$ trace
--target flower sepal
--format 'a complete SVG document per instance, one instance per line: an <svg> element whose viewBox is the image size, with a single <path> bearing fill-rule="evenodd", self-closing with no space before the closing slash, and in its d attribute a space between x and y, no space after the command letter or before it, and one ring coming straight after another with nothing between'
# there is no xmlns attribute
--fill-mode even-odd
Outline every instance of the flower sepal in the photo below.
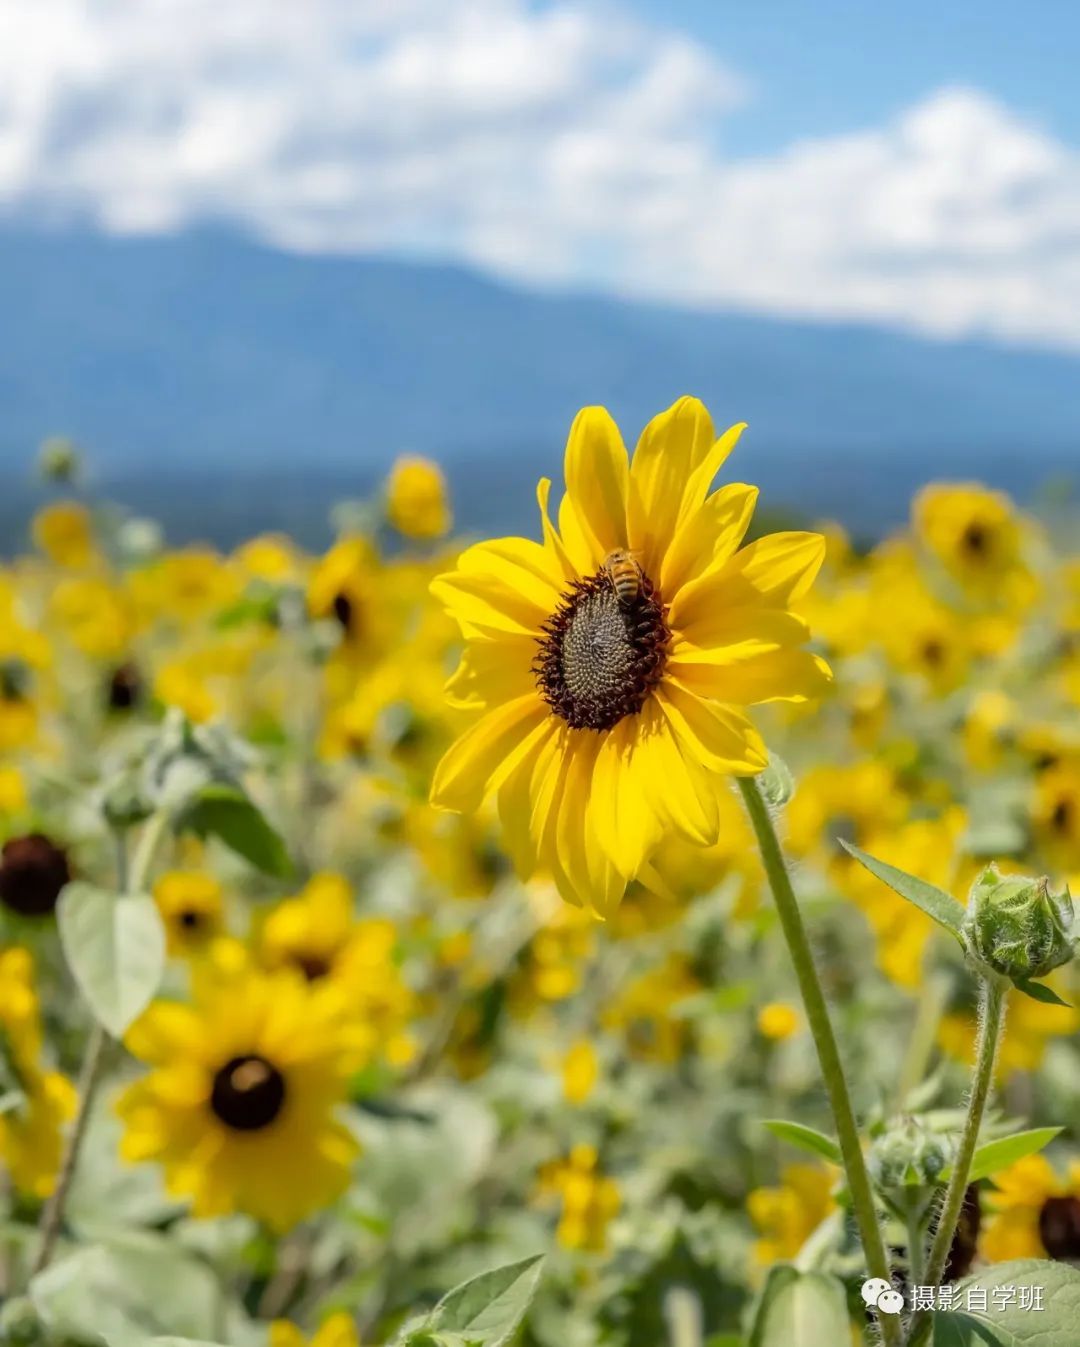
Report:
<svg viewBox="0 0 1080 1347"><path fill-rule="evenodd" d="M992 863L979 875L972 888L962 932L967 957L981 972L1009 980L1025 994L1043 1002L1061 1003L1056 993L1035 981L1074 958L1076 938L1073 932L1076 911L1068 887L1058 894L1052 893L1047 877L1002 876Z"/></svg>

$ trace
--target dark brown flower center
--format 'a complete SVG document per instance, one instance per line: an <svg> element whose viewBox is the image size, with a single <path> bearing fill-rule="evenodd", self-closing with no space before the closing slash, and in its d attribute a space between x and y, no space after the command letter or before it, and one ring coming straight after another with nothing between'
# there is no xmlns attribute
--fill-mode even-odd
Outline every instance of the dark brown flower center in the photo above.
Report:
<svg viewBox="0 0 1080 1347"><path fill-rule="evenodd" d="M327 957L315 954L298 954L293 961L309 982L316 981L327 976L331 970L331 962Z"/></svg>
<svg viewBox="0 0 1080 1347"><path fill-rule="evenodd" d="M353 604L348 595L343 592L338 592L332 602L332 611L340 625L346 633L351 632L354 618Z"/></svg>
<svg viewBox="0 0 1080 1347"><path fill-rule="evenodd" d="M206 914L194 909L184 909L178 913L178 923L187 932L196 932L205 924Z"/></svg>
<svg viewBox="0 0 1080 1347"><path fill-rule="evenodd" d="M627 715L638 713L662 676L670 640L663 603L648 578L642 574L637 595L621 601L607 572L601 571L583 580L575 581L546 625L533 668L541 695L555 713L573 728L610 729Z"/></svg>
<svg viewBox="0 0 1080 1347"><path fill-rule="evenodd" d="M1073 831L1074 817L1074 807L1071 799L1059 799L1051 815L1051 824L1053 829L1060 834L1067 835Z"/></svg>
<svg viewBox="0 0 1080 1347"><path fill-rule="evenodd" d="M71 877L65 853L42 834L35 833L9 840L3 847L0 862L0 901L10 910L23 916L47 916L54 911L60 893Z"/></svg>
<svg viewBox="0 0 1080 1347"><path fill-rule="evenodd" d="M259 1055L232 1058L215 1076L211 1096L211 1106L215 1114L226 1126L239 1131L258 1131L272 1124L280 1113L285 1102L286 1090L284 1077L273 1065Z"/></svg>
<svg viewBox="0 0 1080 1347"><path fill-rule="evenodd" d="M982 523L972 522L965 530L962 537L962 544L966 552L971 556L978 559L984 557L989 550L991 539L989 531Z"/></svg>
<svg viewBox="0 0 1080 1347"><path fill-rule="evenodd" d="M107 703L111 710L127 710L133 708L140 701L142 693L142 681L137 669L132 664L125 664L118 667L112 674L107 691Z"/></svg>
<svg viewBox="0 0 1080 1347"><path fill-rule="evenodd" d="M962 1279L971 1270L976 1256L982 1216L978 1184L970 1184L966 1190L957 1227L953 1237L942 1282L946 1284Z"/></svg>
<svg viewBox="0 0 1080 1347"><path fill-rule="evenodd" d="M1059 1261L1080 1261L1080 1199L1072 1196L1049 1197L1043 1204L1039 1217L1039 1231L1042 1242L1050 1258Z"/></svg>

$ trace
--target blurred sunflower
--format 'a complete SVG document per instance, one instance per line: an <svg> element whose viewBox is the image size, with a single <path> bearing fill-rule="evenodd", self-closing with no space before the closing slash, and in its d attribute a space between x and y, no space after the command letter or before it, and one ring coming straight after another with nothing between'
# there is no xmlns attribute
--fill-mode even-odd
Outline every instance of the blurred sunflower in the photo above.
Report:
<svg viewBox="0 0 1080 1347"><path fill-rule="evenodd" d="M600 1170L598 1153L593 1145L577 1144L565 1159L551 1162L543 1166L538 1177L538 1195L541 1199L554 1198L560 1202L561 1212L556 1238L563 1247L601 1253L608 1249L608 1225L620 1211L621 1195L617 1182Z"/></svg>
<svg viewBox="0 0 1080 1347"><path fill-rule="evenodd" d="M57 566L74 569L86 567L94 557L94 539L90 515L85 506L73 501L62 501L44 508L35 516L32 525L33 539L38 548Z"/></svg>
<svg viewBox="0 0 1080 1347"><path fill-rule="evenodd" d="M286 1321L278 1320L270 1325L268 1347L360 1347L359 1331L352 1316L343 1312L331 1315L309 1339L296 1326Z"/></svg>
<svg viewBox="0 0 1080 1347"><path fill-rule="evenodd" d="M163 1165L168 1190L177 1197L190 1196L197 1217L246 1212L280 1233L338 1198L347 1186L359 1145L335 1114L347 1095L349 1081L362 1058L337 996L327 988L311 987L294 974L262 975L243 969L232 975L196 975L194 1005L162 1001L152 1004L124 1039L131 1053L154 1068L124 1091L116 1107L125 1125L120 1154L130 1162L155 1161Z"/></svg>
<svg viewBox="0 0 1080 1347"><path fill-rule="evenodd" d="M63 1125L74 1116L77 1101L74 1087L61 1073L45 1069L42 1063L42 1029L38 1002L33 982L34 968L32 956L25 948L15 947L0 953L0 1093L10 1096L11 1107L0 1112L0 1156L16 1191L42 1200L52 1191L61 1161Z"/></svg>
<svg viewBox="0 0 1080 1347"><path fill-rule="evenodd" d="M1080 1261L1080 1162L1071 1162L1064 1180L1057 1174L1047 1158L1042 1154L1025 1157L991 1177L994 1187L985 1192L985 1204L989 1214L983 1225L978 1251L989 1261L996 1262L1027 1258L1045 1258L1074 1262Z"/></svg>
<svg viewBox="0 0 1080 1347"><path fill-rule="evenodd" d="M792 1260L825 1218L837 1207L832 1194L835 1180L832 1172L824 1167L807 1164L791 1164L782 1169L780 1186L753 1189L747 1197L747 1210L760 1235L754 1246L754 1259L759 1266L768 1267L778 1262Z"/></svg>
<svg viewBox="0 0 1080 1347"><path fill-rule="evenodd" d="M422 540L439 538L449 531L452 521L444 476L438 465L428 458L412 455L402 455L393 465L387 486L387 516L391 524L405 537Z"/></svg>
<svg viewBox="0 0 1080 1347"><path fill-rule="evenodd" d="M169 952L174 955L195 953L205 948L209 942L224 932L224 907L222 887L216 877L206 871L174 870L162 874L154 885L154 896L166 928Z"/></svg>
<svg viewBox="0 0 1080 1347"><path fill-rule="evenodd" d="M489 795L496 796L509 850L523 878L545 866L564 898L607 918L617 906L631 878L653 876L649 860L665 832L674 831L703 847L719 840L719 797L726 774L755 774L765 767L768 755L744 708L765 701L804 701L820 694L831 676L824 662L804 649L809 629L791 610L810 585L824 557L824 540L817 534L783 533L740 547L756 501L756 488L735 483L710 493L711 482L742 433L740 424L715 441L711 419L699 401L685 397L645 427L630 465L618 428L602 407L580 411L569 434L558 533L548 517L549 481L538 486L544 543L511 537L470 547L431 587L460 626L468 648L447 689L453 703L477 717L443 757L435 773L431 800L440 807L470 813Z"/></svg>
<svg viewBox="0 0 1080 1347"><path fill-rule="evenodd" d="M1002 579L1021 566L1022 529L1012 502L1002 493L990 490L977 483L936 483L922 489L913 502L912 516L915 534L951 575L964 586L979 590L1000 589Z"/></svg>

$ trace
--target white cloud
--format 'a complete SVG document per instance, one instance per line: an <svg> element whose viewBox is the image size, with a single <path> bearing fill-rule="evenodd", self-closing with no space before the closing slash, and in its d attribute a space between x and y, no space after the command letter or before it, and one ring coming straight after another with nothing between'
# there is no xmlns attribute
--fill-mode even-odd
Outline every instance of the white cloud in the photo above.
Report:
<svg viewBox="0 0 1080 1347"><path fill-rule="evenodd" d="M30 219L78 218L116 232L161 232L205 220L231 220L284 247L318 251L392 249L460 257L519 279L605 286L623 294L830 318L863 318L950 336L975 333L1080 347L1080 155L975 90L940 90L884 127L795 144L773 157L739 161L724 157L720 134L725 113L745 96L745 84L710 53L677 32L645 26L583 0L532 6L524 0L303 0L0 0L0 209Z"/></svg>

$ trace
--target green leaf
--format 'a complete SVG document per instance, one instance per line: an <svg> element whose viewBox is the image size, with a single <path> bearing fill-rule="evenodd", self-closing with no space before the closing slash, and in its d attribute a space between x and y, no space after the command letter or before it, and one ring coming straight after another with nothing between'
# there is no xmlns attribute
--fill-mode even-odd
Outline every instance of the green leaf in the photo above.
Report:
<svg viewBox="0 0 1080 1347"><path fill-rule="evenodd" d="M956 1311L934 1313L934 1347L1077 1347L1077 1322L1080 1317L1080 1271L1066 1264L1044 1260L1027 1259L995 1265L957 1284L954 1295L960 1308ZM1021 1288L1041 1291L1042 1309L1022 1309L1018 1301ZM971 1289L987 1291L987 1310L971 1309L966 1295ZM1016 1293L1011 1304L995 1308L994 1291L999 1288Z"/></svg>
<svg viewBox="0 0 1080 1347"><path fill-rule="evenodd" d="M822 1347L826 1344L847 1342L851 1338L844 1284L835 1277L818 1272L800 1273L790 1266L780 1265L770 1270L755 1316L748 1347Z"/></svg>
<svg viewBox="0 0 1080 1347"><path fill-rule="evenodd" d="M824 1134L801 1124L783 1120L765 1120L763 1124L772 1134L791 1145L824 1158L837 1165L842 1165L842 1154L837 1143Z"/></svg>
<svg viewBox="0 0 1080 1347"><path fill-rule="evenodd" d="M115 895L80 881L67 885L60 896L57 912L60 936L67 962L79 987L97 1019L114 1037L121 1037L149 1003L159 987L165 964L165 932L155 901L147 895Z"/></svg>
<svg viewBox="0 0 1080 1347"><path fill-rule="evenodd" d="M965 907L950 894L928 882L874 858L841 838L842 845L848 853L876 877L929 916L958 939L962 941L962 924L965 914Z"/></svg>
<svg viewBox="0 0 1080 1347"><path fill-rule="evenodd" d="M977 1147L973 1157L968 1182L971 1183L987 1177L1020 1159L1040 1151L1062 1132L1062 1126L1027 1130L1005 1137L993 1140ZM953 1173L951 1164L939 1176L940 1182L946 1183Z"/></svg>
<svg viewBox="0 0 1080 1347"><path fill-rule="evenodd" d="M476 1343L476 1347L506 1347L520 1326L536 1292L543 1264L543 1257L538 1255L482 1274L451 1290L433 1309L420 1332L438 1340L439 1334L453 1342L453 1335L460 1335L464 1342Z"/></svg>
<svg viewBox="0 0 1080 1347"><path fill-rule="evenodd" d="M243 790L233 785L212 782L200 789L183 815L181 827L192 831L201 837L214 836L260 871L276 877L287 878L293 871L283 839Z"/></svg>
<svg viewBox="0 0 1080 1347"><path fill-rule="evenodd" d="M1070 1003L1061 998L1052 988L1045 984L1029 980L1014 979L1013 985L1021 992L1032 999L1045 1004L1050 1004L1068 1008L1072 1008Z"/></svg>

